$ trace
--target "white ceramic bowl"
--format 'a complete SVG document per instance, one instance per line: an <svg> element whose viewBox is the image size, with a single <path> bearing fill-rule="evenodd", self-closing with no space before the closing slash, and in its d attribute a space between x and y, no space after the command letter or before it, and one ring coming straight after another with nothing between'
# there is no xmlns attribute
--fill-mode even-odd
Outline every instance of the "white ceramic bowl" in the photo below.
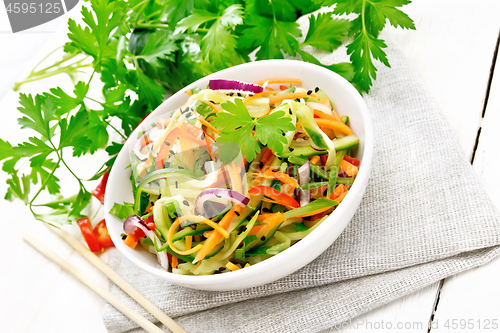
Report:
<svg viewBox="0 0 500 333"><path fill-rule="evenodd" d="M280 77L301 78L302 87L312 89L319 87L325 91L334 103L335 110L340 114L350 116L350 126L361 140L355 156L362 161L356 180L344 200L322 224L302 240L288 249L262 262L243 269L227 273L205 276L188 276L169 273L160 267L155 256L143 250L133 250L124 244L121 238L123 221L108 213L115 202L133 202L133 198L130 177L130 168L126 168L130 163L129 151L132 141L127 141L115 162L108 180L105 199L105 216L110 235L118 250L130 261L145 271L174 284L201 290L235 290L258 286L277 280L301 268L317 257L333 243L351 220L360 203L368 182L372 162L374 137L372 122L366 106L360 95L350 83L340 76L324 68L309 63L291 60L268 60L248 63L223 70L196 81L172 96L151 113L150 117L154 117L180 107L187 99L186 90L196 87L204 88L208 85L208 81L215 78L234 79L251 82L267 78ZM134 131L130 138L137 137Z"/></svg>

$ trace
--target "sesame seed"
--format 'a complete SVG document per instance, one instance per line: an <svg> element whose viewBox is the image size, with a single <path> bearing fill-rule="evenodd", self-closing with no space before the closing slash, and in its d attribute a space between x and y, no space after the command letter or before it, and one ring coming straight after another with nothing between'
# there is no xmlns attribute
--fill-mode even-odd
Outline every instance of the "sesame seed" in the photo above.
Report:
<svg viewBox="0 0 500 333"><path fill-rule="evenodd" d="M165 142L167 146L171 146L172 145L168 142Z"/></svg>
<svg viewBox="0 0 500 333"><path fill-rule="evenodd" d="M183 203L184 205L189 206L189 202L186 200L184 200Z"/></svg>
<svg viewBox="0 0 500 333"><path fill-rule="evenodd" d="M175 181L175 187L178 188L178 181Z"/></svg>
<svg viewBox="0 0 500 333"><path fill-rule="evenodd" d="M312 94L312 90L308 90L307 95L311 95Z"/></svg>
<svg viewBox="0 0 500 333"><path fill-rule="evenodd" d="M205 133L203 132L200 137L201 140L204 140L205 138Z"/></svg>
<svg viewBox="0 0 500 333"><path fill-rule="evenodd" d="M294 148L289 147L289 151L292 152L294 151Z"/></svg>
<svg viewBox="0 0 500 333"><path fill-rule="evenodd" d="M317 93L319 91L319 87L316 87L314 91Z"/></svg>
<svg viewBox="0 0 500 333"><path fill-rule="evenodd" d="M235 214L238 216L240 216L240 213L236 211L235 210Z"/></svg>
<svg viewBox="0 0 500 333"><path fill-rule="evenodd" d="M176 153L172 150L169 150L169 153L173 155Z"/></svg>
<svg viewBox="0 0 500 333"><path fill-rule="evenodd" d="M260 239L262 240L260 241L263 241L267 238L264 236L263 235Z"/></svg>

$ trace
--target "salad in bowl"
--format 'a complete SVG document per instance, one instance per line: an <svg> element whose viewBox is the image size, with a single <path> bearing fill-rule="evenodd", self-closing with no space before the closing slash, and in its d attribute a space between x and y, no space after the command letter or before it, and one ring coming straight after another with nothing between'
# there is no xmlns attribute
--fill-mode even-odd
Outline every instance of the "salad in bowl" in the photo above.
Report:
<svg viewBox="0 0 500 333"><path fill-rule="evenodd" d="M356 188L358 177L365 167L365 158L360 155L360 138L350 125L359 120L336 110L335 100L331 99L323 85L306 85L299 75L287 77L261 77L250 81L215 75L201 83L195 83L173 97L184 102L175 108L152 113L132 135L118 158L128 163L119 171L130 176L124 180L130 183L128 200L112 200L104 205L113 221L121 223L121 230L112 230L120 224L114 223L109 232L125 253L141 252L139 256L150 255L148 269L152 270L151 257L156 259L155 272L179 282L183 279L210 278L240 274L277 259L281 255L301 246L310 237L321 235L315 232L349 201L352 188ZM113 168L107 190L112 186L116 163ZM227 289L221 286L206 288L201 289Z"/></svg>

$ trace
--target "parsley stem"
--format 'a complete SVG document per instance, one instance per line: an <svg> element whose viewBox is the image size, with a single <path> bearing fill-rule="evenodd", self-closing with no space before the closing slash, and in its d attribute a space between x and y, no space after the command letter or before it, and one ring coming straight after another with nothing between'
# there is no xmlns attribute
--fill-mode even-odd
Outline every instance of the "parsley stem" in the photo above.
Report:
<svg viewBox="0 0 500 333"><path fill-rule="evenodd" d="M137 7L141 6L141 7L137 12L136 16L134 20L133 26L137 23L140 17L144 11L147 6L149 2L149 0L144 0L144 1L140 3L133 8L133 10Z"/></svg>
<svg viewBox="0 0 500 333"><path fill-rule="evenodd" d="M128 138L124 135L117 129L112 125L111 125L110 121L104 120L104 119L102 120L106 123L117 133L126 141L127 139Z"/></svg>
<svg viewBox="0 0 500 333"><path fill-rule="evenodd" d="M39 189L35 195L30 201L29 203L29 207L32 213L36 216L32 208L34 200L35 200L44 188L50 179L51 179L59 165L61 161L61 158L57 152L56 150L56 154L58 155L58 160L57 162L52 169L50 174L48 176L42 183Z"/></svg>
<svg viewBox="0 0 500 333"><path fill-rule="evenodd" d="M42 63L50 56L54 53L61 48L63 47L61 46L59 47L58 47L51 52L46 56L38 63L37 64L32 70L30 73L30 75L34 74L36 68Z"/></svg>
<svg viewBox="0 0 500 333"><path fill-rule="evenodd" d="M361 16L361 17L363 32L366 33L365 15L365 7L366 1L364 0L362 1Z"/></svg>
<svg viewBox="0 0 500 333"><path fill-rule="evenodd" d="M81 65L65 67L42 74L41 75L33 76L30 75L29 77L22 81L16 82L14 85L13 90L16 91L20 88L20 86L24 84L53 76L58 74L76 72L76 69L87 67L91 67L93 65L91 64L83 64L85 65Z"/></svg>
<svg viewBox="0 0 500 333"><path fill-rule="evenodd" d="M138 24L134 24L134 28L169 28L169 26L168 24L152 23L151 24L147 23L136 23Z"/></svg>
<svg viewBox="0 0 500 333"><path fill-rule="evenodd" d="M56 151L56 152L60 158L60 159L63 164L67 169L76 179L81 187L82 188L86 191L87 191L81 180L73 171L66 163L62 156L62 151Z"/></svg>
<svg viewBox="0 0 500 333"><path fill-rule="evenodd" d="M50 69L53 68L73 58L78 55L77 53L73 53L71 54L67 54L60 60L53 63L53 64L38 71L36 71L33 69L29 76L34 75L35 75L47 72L49 68ZM85 57L85 58L75 62L69 65L64 66L66 67L70 67L76 64L79 64L84 60L88 58L88 56Z"/></svg>

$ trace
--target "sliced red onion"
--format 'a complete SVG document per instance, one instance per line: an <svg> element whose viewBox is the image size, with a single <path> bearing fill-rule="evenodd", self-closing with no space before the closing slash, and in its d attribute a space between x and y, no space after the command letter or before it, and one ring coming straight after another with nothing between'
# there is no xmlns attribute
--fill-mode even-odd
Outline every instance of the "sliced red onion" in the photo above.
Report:
<svg viewBox="0 0 500 333"><path fill-rule="evenodd" d="M236 191L226 189L216 188L211 189L207 189L201 192L197 199L195 203L195 213L200 214L205 213L203 205L206 200L211 199L222 199L231 201L243 207L244 207L249 203L250 199L242 194Z"/></svg>
<svg viewBox="0 0 500 333"><path fill-rule="evenodd" d="M135 232L136 228L140 228L151 240L152 242L157 244L161 248L162 244L160 240L156 235L138 215L134 215L127 218L123 225L123 229L125 233L129 234ZM169 266L168 259L165 251L160 252L156 252L158 261L160 265L163 269L168 270Z"/></svg>
<svg viewBox="0 0 500 333"><path fill-rule="evenodd" d="M209 81L209 88L213 90L221 90L238 91L248 93L260 93L265 89L261 86L253 83L251 83L235 80L214 79Z"/></svg>
<svg viewBox="0 0 500 333"><path fill-rule="evenodd" d="M299 182L299 184L306 184L310 182L310 166L309 162L305 162L298 170ZM310 201L310 191L308 190L300 190L300 205L301 207L307 205Z"/></svg>

